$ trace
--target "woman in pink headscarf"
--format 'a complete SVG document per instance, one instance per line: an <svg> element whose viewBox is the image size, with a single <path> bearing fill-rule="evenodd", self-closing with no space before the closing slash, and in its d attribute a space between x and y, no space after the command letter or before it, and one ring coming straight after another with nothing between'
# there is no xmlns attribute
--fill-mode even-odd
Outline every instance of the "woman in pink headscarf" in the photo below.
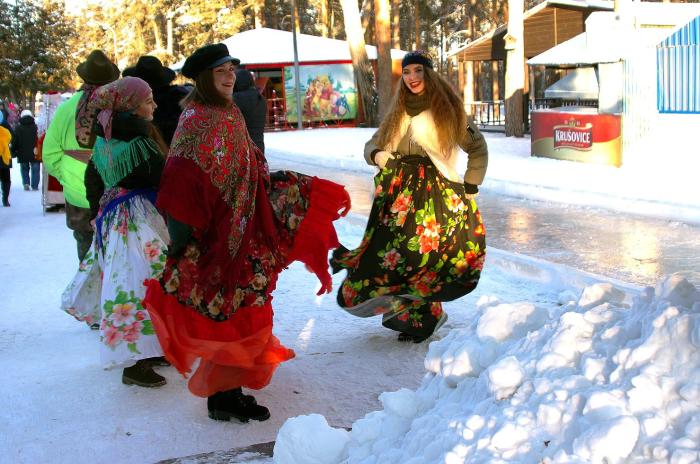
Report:
<svg viewBox="0 0 700 464"><path fill-rule="evenodd" d="M77 274L63 294L62 309L89 325L99 323L101 335L101 360L105 368L124 367L122 383L151 387L165 385L165 378L153 371L153 365L163 354L147 312L140 303L146 291L142 281L148 278L159 278L166 258L164 253L169 239L165 222L154 206L156 191L162 172L167 148L151 122L155 106L150 87L140 78L127 77L104 86L95 91L88 105L91 117L96 117L93 154L85 173L86 192L96 229L92 247L81 263Z"/></svg>

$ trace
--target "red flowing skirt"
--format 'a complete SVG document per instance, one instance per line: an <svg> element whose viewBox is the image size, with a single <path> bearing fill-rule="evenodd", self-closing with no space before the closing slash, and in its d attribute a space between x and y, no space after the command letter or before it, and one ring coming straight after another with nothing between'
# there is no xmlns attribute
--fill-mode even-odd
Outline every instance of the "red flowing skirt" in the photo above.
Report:
<svg viewBox="0 0 700 464"><path fill-rule="evenodd" d="M172 295L165 292L159 281L151 279L145 282L147 289L143 304L148 311L165 356L178 371L186 377L190 375L195 361L200 360L188 383L189 390L196 396L207 397L219 392L241 387L260 389L267 385L278 365L294 357L294 351L284 347L272 333L273 313L270 296L264 305L239 307L226 321L216 321L182 304ZM304 263L322 281L322 291L330 291L330 277L327 267L328 251L339 245L332 221L338 218L340 209L349 210L349 197L343 187L321 179L313 178L309 207L294 237L293 245L288 255L289 263L296 260Z"/></svg>

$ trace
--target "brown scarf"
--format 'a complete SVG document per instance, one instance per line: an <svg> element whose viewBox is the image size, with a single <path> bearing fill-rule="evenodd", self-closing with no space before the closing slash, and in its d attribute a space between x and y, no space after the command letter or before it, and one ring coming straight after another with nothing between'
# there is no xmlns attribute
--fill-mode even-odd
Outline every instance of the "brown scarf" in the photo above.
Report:
<svg viewBox="0 0 700 464"><path fill-rule="evenodd" d="M419 95L411 93L407 94L405 98L405 105L407 114L412 117L417 115L423 111L429 108L430 102L427 92L423 92L423 93Z"/></svg>

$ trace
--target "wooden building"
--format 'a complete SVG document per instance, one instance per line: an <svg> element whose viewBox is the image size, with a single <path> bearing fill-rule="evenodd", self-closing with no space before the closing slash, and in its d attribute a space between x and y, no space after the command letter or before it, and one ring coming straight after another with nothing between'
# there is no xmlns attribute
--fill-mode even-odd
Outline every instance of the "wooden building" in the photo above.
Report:
<svg viewBox="0 0 700 464"><path fill-rule="evenodd" d="M448 54L448 59L452 61L452 67L457 69L457 79L468 111L482 124L497 124L504 119L505 114L500 83L505 75L506 57L504 38L507 32L507 25L502 25L470 43ZM613 11L613 2L602 0L546 0L524 13L524 47L526 60L578 35L585 31L585 21L590 13L596 11ZM535 105L535 98L544 98L543 89L560 77L555 75L548 75L541 69L532 68L526 71L526 84L525 92L531 106ZM481 73L490 71L491 89L486 89L479 85ZM536 91L530 93L530 87Z"/></svg>

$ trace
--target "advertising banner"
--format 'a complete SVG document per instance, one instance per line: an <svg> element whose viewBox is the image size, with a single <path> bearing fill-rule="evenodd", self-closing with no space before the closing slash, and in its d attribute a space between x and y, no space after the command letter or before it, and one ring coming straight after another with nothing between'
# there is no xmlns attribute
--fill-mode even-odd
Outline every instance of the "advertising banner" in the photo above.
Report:
<svg viewBox="0 0 700 464"><path fill-rule="evenodd" d="M300 65L300 89L303 108L302 115L303 121L354 120L357 114L357 92L355 86L353 69L351 64L331 64L327 65ZM297 123L297 114L295 90L294 67L284 67L284 77L286 108L286 120L291 123Z"/></svg>
<svg viewBox="0 0 700 464"><path fill-rule="evenodd" d="M541 110L531 112L531 155L558 159L621 166L621 116L616 114L581 113L549 110Z"/></svg>

